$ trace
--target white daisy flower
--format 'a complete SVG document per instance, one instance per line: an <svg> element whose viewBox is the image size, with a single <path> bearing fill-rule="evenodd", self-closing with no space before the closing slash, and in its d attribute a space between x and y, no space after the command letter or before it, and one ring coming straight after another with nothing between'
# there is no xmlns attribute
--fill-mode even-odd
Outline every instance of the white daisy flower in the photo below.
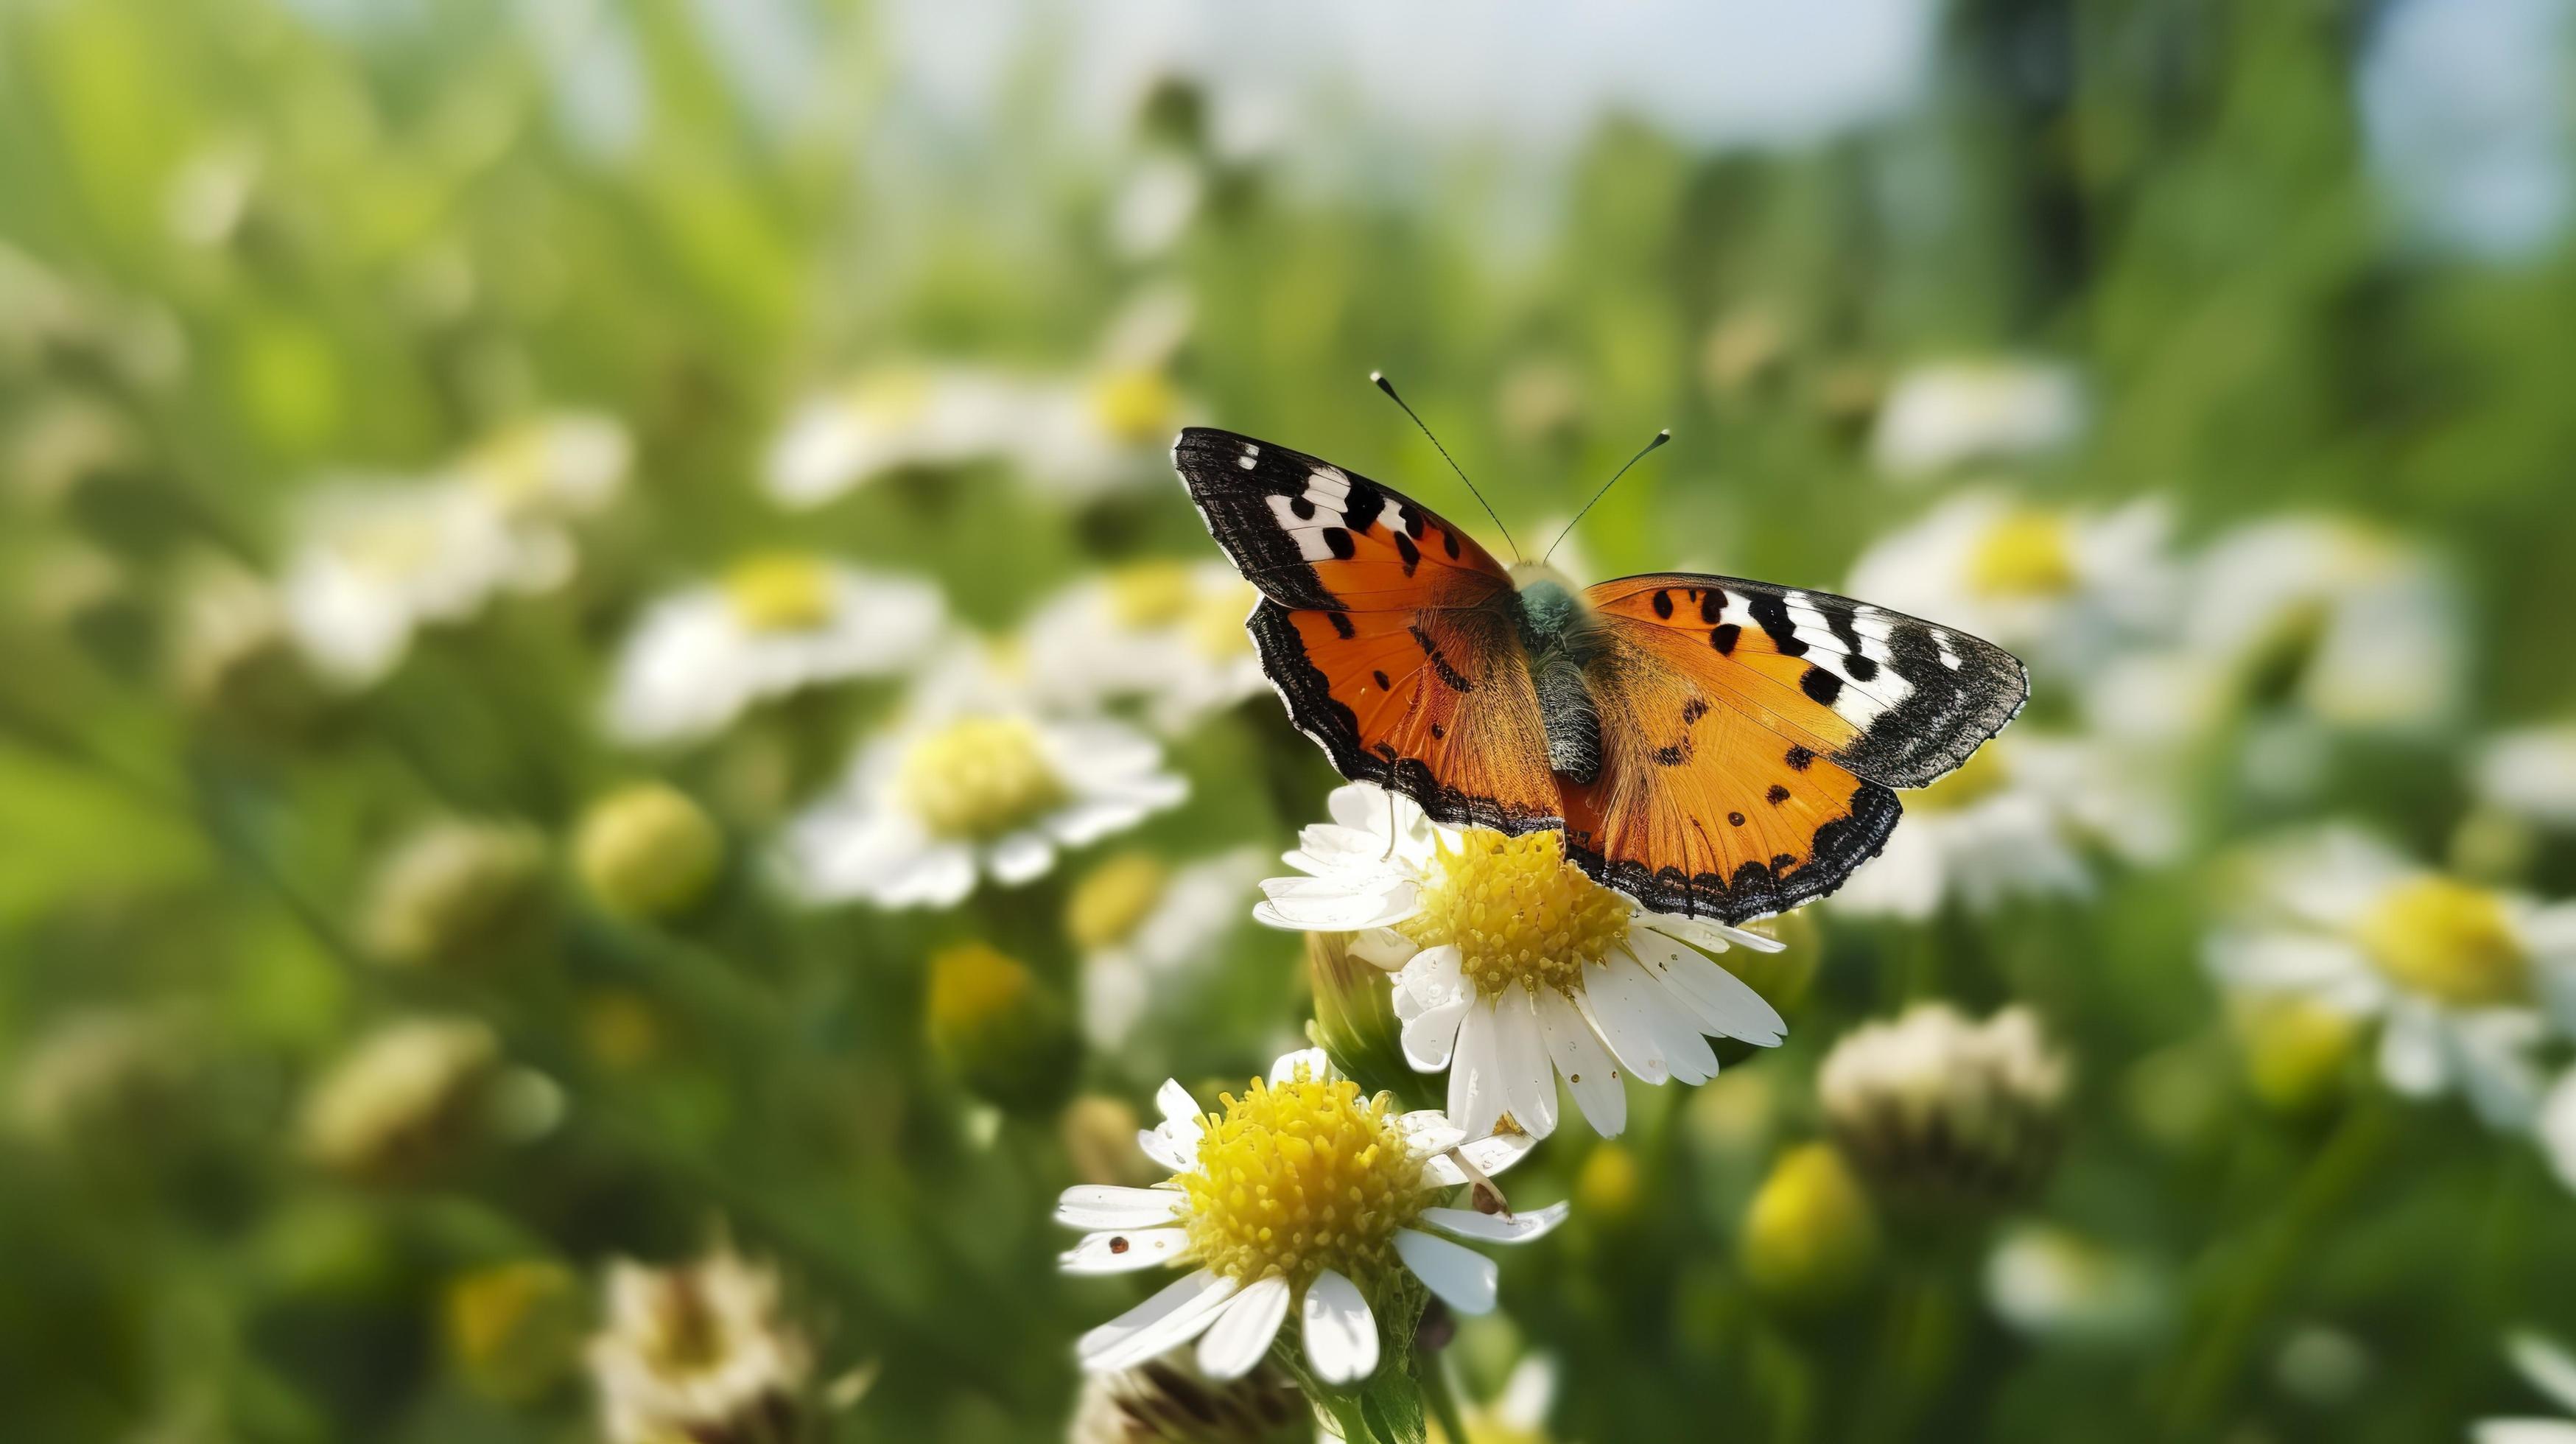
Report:
<svg viewBox="0 0 2576 1444"><path fill-rule="evenodd" d="M1040 608L1025 629L1026 646L1039 695L1058 705L1084 709L1141 699L1148 722L1165 735L1176 734L1210 714L1259 693L1268 685L1244 623L1256 599L1255 589L1226 563L1140 562L1076 584Z"/></svg>
<svg viewBox="0 0 2576 1444"><path fill-rule="evenodd" d="M627 481L632 462L632 442L622 423L603 413L569 411L541 414L501 430L454 463L454 477L489 494L515 517L558 518L593 514L613 500Z"/></svg>
<svg viewBox="0 0 2576 1444"><path fill-rule="evenodd" d="M810 902L865 901L887 908L954 905L970 894L982 874L1008 887L1031 881L1051 868L1060 848L1080 847L1122 831L1185 798L1187 781L1164 769L1162 750L1151 738L1118 722L1042 713L1015 688L997 683L981 660L970 658L922 681L906 723L862 747L843 783L792 822L783 843L788 885Z"/></svg>
<svg viewBox="0 0 2576 1444"><path fill-rule="evenodd" d="M691 740L719 731L756 702L852 678L883 675L916 665L931 651L946 621L945 599L934 585L914 579L881 575L803 553L756 554L734 566L720 581L686 589L650 605L621 649L606 709L606 725L621 741L642 745Z"/></svg>
<svg viewBox="0 0 2576 1444"><path fill-rule="evenodd" d="M2473 783L2481 803L2498 812L2549 828L2576 829L2576 724L2565 723L2514 730L2494 737L2482 748L2474 766Z"/></svg>
<svg viewBox="0 0 2576 1444"><path fill-rule="evenodd" d="M1259 851L1245 847L1173 869L1150 853L1134 852L1105 860L1077 885L1067 904L1067 929L1081 956L1081 999L1085 1035L1103 1053L1119 1050L1151 1004L1156 986L1207 957L1212 947L1241 921L1240 899L1258 880L1265 866Z"/></svg>
<svg viewBox="0 0 2576 1444"><path fill-rule="evenodd" d="M1110 363L1075 376L1032 383L1012 455L1024 476L1039 487L1077 501L1158 481L1168 475L1171 442L1189 416L1186 401L1159 364Z"/></svg>
<svg viewBox="0 0 2576 1444"><path fill-rule="evenodd" d="M2338 727L2408 729L2436 724L2456 711L2468 663L2461 601L2451 580L2417 547L2351 520L2303 515L2255 523L2216 539L2196 562L2185 594L2183 650L2231 668L2242 686L2277 691L2321 722Z"/></svg>
<svg viewBox="0 0 2576 1444"><path fill-rule="evenodd" d="M1376 1372L1383 1350L1378 1312L1389 1304L1405 1272L1460 1315L1484 1314L1495 1305L1498 1270L1493 1261L1440 1235L1511 1245L1542 1237L1566 1217L1566 1203L1518 1213L1438 1206L1443 1192L1504 1171L1535 1142L1521 1133L1470 1139L1435 1110L1398 1114L1389 1094L1363 1098L1357 1085L1334 1076L1320 1048L1285 1055L1244 1093L1223 1095L1221 1113L1205 1113L1176 1081L1167 1081L1157 1095L1163 1123L1138 1135L1141 1148L1173 1177L1150 1189L1087 1184L1064 1191L1055 1221L1088 1232L1060 1261L1070 1274L1100 1274L1196 1265L1188 1275L1078 1341L1078 1358L1092 1373L1132 1368L1195 1338L1197 1368L1216 1380L1243 1376L1262 1361L1293 1310L1308 1369L1328 1386L1355 1383Z"/></svg>
<svg viewBox="0 0 2576 1444"><path fill-rule="evenodd" d="M2516 1331L2507 1338L2507 1355L2525 1380L2571 1416L2576 1416L2576 1357L2551 1340L2530 1331ZM2576 1444L2576 1417L2526 1417L2477 1420L2471 1430L2472 1444Z"/></svg>
<svg viewBox="0 0 2576 1444"><path fill-rule="evenodd" d="M1990 1309L2005 1323L2026 1334L2046 1338L2103 1340L2133 1338L2154 1327L2170 1303L2160 1278L2145 1261L2060 1227L2036 1223L2017 1226L2000 1238L1985 1261L1984 1289Z"/></svg>
<svg viewBox="0 0 2576 1444"><path fill-rule="evenodd" d="M1968 462L2010 460L2063 449L2077 440L2087 421L2088 405L2081 377L2068 366L2023 360L1951 361L1919 367L1899 376L1880 411L1871 447L1877 466L1895 478L1917 480Z"/></svg>
<svg viewBox="0 0 2576 1444"><path fill-rule="evenodd" d="M2109 644L2161 627L2172 613L2176 571L2169 554L2170 511L2160 498L2143 498L2106 514L2020 501L1994 491L1976 490L1946 499L1909 528L1879 540L1854 564L1848 591L1884 606L1939 620L2023 653L2037 664L2081 676L2099 665Z"/></svg>
<svg viewBox="0 0 2576 1444"><path fill-rule="evenodd" d="M2461 1091L2490 1126L2516 1129L2533 1122L2542 1086L2530 1054L2548 1031L2544 1008L2565 1028L2576 1014L2576 906L2545 907L2424 868L2356 829L2337 827L2267 848L2254 859L2251 916L2212 937L2205 958L2220 981L2257 995L2300 994L2346 1014L2379 1021L2379 1070L2390 1088L2414 1098Z"/></svg>
<svg viewBox="0 0 2576 1444"><path fill-rule="evenodd" d="M610 1264L605 1283L607 1320L588 1345L588 1360L599 1400L602 1433L611 1444L663 1444L674 1439L766 1438L781 1421L794 1420L813 1371L812 1347L803 1334L780 1318L780 1282L775 1270L747 1263L723 1245L704 1258L673 1268L654 1268L621 1259Z"/></svg>
<svg viewBox="0 0 2576 1444"><path fill-rule="evenodd" d="M798 509L820 506L884 474L910 467L963 465L1006 452L1026 420L1025 386L1014 378L991 368L949 365L893 367L860 374L829 392L809 398L790 417L769 449L764 470L767 491L782 505Z"/></svg>
<svg viewBox="0 0 2576 1444"><path fill-rule="evenodd" d="M1586 1120L1604 1137L1622 1132L1626 1115L1623 1078L1701 1084L1719 1071L1710 1036L1774 1046L1786 1032L1782 1017L1750 986L1702 954L1738 946L1778 952L1776 940L1705 920L1655 913L1594 882L1564 858L1562 834L1550 829L1511 839L1491 830L1438 827L1407 797L1357 783L1330 794L1331 823L1308 827L1286 861L1303 875L1267 880L1254 917L1268 925L1295 930L1357 933L1352 953L1395 974L1393 1004L1408 1061L1420 1072L1449 1071L1448 1115L1472 1137L1490 1133L1506 1113L1529 1134L1546 1137L1558 1122L1556 1076L1563 1076Z"/></svg>
<svg viewBox="0 0 2576 1444"><path fill-rule="evenodd" d="M2151 863L2172 857L2183 839L2169 768L2156 765L2155 754L2096 738L2017 730L1987 742L1966 764L1906 800L1906 817L1879 857L1862 865L1826 905L1842 913L1923 920L1950 903L1983 913L2016 898L2087 895L2095 882L2084 849L2097 844L2134 863Z"/></svg>
<svg viewBox="0 0 2576 1444"><path fill-rule="evenodd" d="M400 660L416 630L427 625L463 621L480 611L497 593L547 591L567 578L574 564L570 541L555 528L520 525L487 491L451 481L422 483L382 480L332 484L307 499L299 525L300 541L280 587L291 631L318 669L344 684L361 685L382 677Z"/></svg>

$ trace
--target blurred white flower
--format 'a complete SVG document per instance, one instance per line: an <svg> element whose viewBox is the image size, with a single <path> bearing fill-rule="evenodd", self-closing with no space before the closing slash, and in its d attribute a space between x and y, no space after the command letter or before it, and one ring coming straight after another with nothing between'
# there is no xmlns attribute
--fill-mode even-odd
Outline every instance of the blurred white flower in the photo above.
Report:
<svg viewBox="0 0 2576 1444"><path fill-rule="evenodd" d="M2031 1224L2015 1228L1999 1240L1987 1259L1983 1281L1989 1306L2008 1325L2030 1335L2079 1341L2106 1341L2132 1337L2154 1326L2166 1309L2166 1292L2161 1278L2142 1261L2054 1225Z"/></svg>
<svg viewBox="0 0 2576 1444"><path fill-rule="evenodd" d="M608 1444L666 1444L681 1439L743 1444L787 1436L812 1374L813 1350L803 1334L780 1318L780 1280L773 1269L749 1264L722 1245L701 1260L671 1268L653 1268L622 1259L611 1263L605 1280L606 1320L587 1348L603 1429Z"/></svg>
<svg viewBox="0 0 2576 1444"><path fill-rule="evenodd" d="M1108 205L1107 234L1114 249L1128 259L1146 259L1166 253L1183 235L1201 205L1206 185L1200 164L1192 156L1160 150L1139 159L1119 181Z"/></svg>
<svg viewBox="0 0 2576 1444"><path fill-rule="evenodd" d="M1863 1174L1881 1186L1920 1200L2010 1201L2032 1190L2055 1159L2070 1070L2065 1056L2047 1045L2035 1013L2022 1005L2007 1008L1975 1024L1945 1002L1914 1005L1894 1021L1865 1024L1838 1041L1818 1071L1817 1096L1835 1138Z"/></svg>
<svg viewBox="0 0 2576 1444"><path fill-rule="evenodd" d="M2348 1015L2379 1020L2379 1070L2391 1089L2415 1098L2461 1091L2490 1126L2516 1129L2533 1123L2542 1083L2531 1053L2544 1040L2552 1014L2563 1031L2576 1017L2576 906L2545 907L2419 866L2368 834L2340 825L2271 845L2253 854L2246 915L2209 939L2205 961L2222 983L2258 995L2300 994Z"/></svg>
<svg viewBox="0 0 2576 1444"><path fill-rule="evenodd" d="M2135 864L2170 859L2183 838L2173 774L2151 751L2101 738L2017 730L1987 742L1966 764L1925 789L1905 795L1905 816L1879 857L1864 864L1825 905L1844 913L1924 920L1951 902L1982 913L2014 898L2086 895L2094 883L2084 848L2098 845Z"/></svg>
<svg viewBox="0 0 2576 1444"><path fill-rule="evenodd" d="M1449 1072L1448 1114L1473 1137L1489 1133L1507 1112L1519 1129L1544 1138L1558 1122L1557 1077L1561 1074L1588 1123L1605 1138L1622 1132L1626 1118L1623 1072L1650 1083L1704 1083L1719 1071L1710 1035L1774 1046L1787 1025L1752 987L1704 955L1739 945L1765 953L1782 948L1775 939L1709 921L1655 913L1596 883L1564 858L1562 833L1546 829L1520 837L1434 825L1411 800L1364 783L1330 794L1331 822L1307 827L1285 860L1302 875L1264 881L1255 919L1281 929L1356 933L1351 954L1394 974L1393 1004L1407 1060L1420 1072Z"/></svg>
<svg viewBox="0 0 2576 1444"><path fill-rule="evenodd" d="M459 459L452 468L455 478L490 495L515 519L567 518L593 514L615 499L626 483L632 464L632 443L623 425L611 416L594 412L568 411L538 415L501 430Z"/></svg>
<svg viewBox="0 0 2576 1444"><path fill-rule="evenodd" d="M1135 852L1106 860L1077 884L1067 904L1067 930L1081 955L1081 995L1084 1032L1094 1046L1108 1052L1119 1048L1151 1004L1157 983L1207 958L1214 945L1241 920L1241 897L1256 884L1265 866L1259 851L1245 847L1172 868L1149 853Z"/></svg>
<svg viewBox="0 0 2576 1444"><path fill-rule="evenodd" d="M1060 1261L1067 1272L1086 1275L1197 1265L1187 1276L1077 1342L1081 1365L1092 1372L1131 1369L1196 1338L1196 1367L1215 1380L1242 1377L1262 1362L1292 1309L1298 1313L1305 1363L1325 1384L1344 1385L1373 1375L1383 1354L1377 1310L1393 1296L1403 1270L1458 1314L1480 1315L1494 1308L1498 1270L1491 1259L1416 1225L1480 1242L1519 1244L1541 1237L1565 1218L1566 1203L1519 1212L1433 1206L1439 1193L1503 1171L1527 1153L1534 1140L1518 1134L1471 1139L1436 1110L1398 1114L1390 1094L1363 1097L1357 1085L1334 1076L1320 1048L1284 1055L1242 1094L1224 1094L1222 1114L1206 1114L1175 1080L1157 1093L1162 1124L1138 1135L1143 1151L1174 1176L1150 1189L1087 1184L1064 1191L1055 1220L1088 1232Z"/></svg>
<svg viewBox="0 0 2576 1444"><path fill-rule="evenodd" d="M2515 730L2495 736L2481 750L2475 762L2473 780L2480 801L2490 808L2549 828L2576 829L2576 724L2563 723Z"/></svg>
<svg viewBox="0 0 2576 1444"><path fill-rule="evenodd" d="M1225 562L1187 563L1160 560L1136 563L1075 584L1038 609L1024 633L1035 689L1051 704L1081 709L1141 699L1148 722L1166 736L1183 731L1205 716L1261 691L1268 685L1244 623L1257 597L1252 586Z"/></svg>
<svg viewBox="0 0 2576 1444"><path fill-rule="evenodd" d="M2042 361L2002 360L1954 361L1918 367L1899 376L1880 411L1871 448L1878 467L1902 480L1922 478L1968 462L2009 460L2059 450L2074 442L2086 425L2088 408L2083 381L2071 367Z"/></svg>
<svg viewBox="0 0 2576 1444"><path fill-rule="evenodd" d="M2576 1416L2576 1358L2555 1342L2529 1330L2518 1330L2507 1337L2506 1353L2525 1380L2572 1416ZM2473 1444L2576 1444L2576 1418L2489 1418L2472 1424Z"/></svg>
<svg viewBox="0 0 2576 1444"><path fill-rule="evenodd" d="M1849 594L1970 632L2025 655L2036 667L2082 676L2098 667L2114 644L2168 625L2178 576L2169 548L2170 510L2160 498L2142 498L2107 514L2026 502L1979 489L1943 501L1910 527L1877 541L1856 561L1848 588Z"/></svg>
<svg viewBox="0 0 2576 1444"><path fill-rule="evenodd" d="M905 366L864 373L801 404L769 448L765 468L766 485L774 500L793 509L820 506L880 476L907 467L960 465L1003 453L1025 422L1025 389L1013 377L987 368L960 366Z"/></svg>
<svg viewBox="0 0 2576 1444"><path fill-rule="evenodd" d="M380 480L330 485L306 499L299 526L300 541L281 584L285 613L298 643L320 670L346 685L361 685L381 678L399 662L417 629L466 620L502 591L541 592L567 579L575 560L569 538L553 527L516 524L506 507L485 490L451 480L422 483Z"/></svg>
<svg viewBox="0 0 2576 1444"><path fill-rule="evenodd" d="M371 1181L398 1181L432 1165L469 1140L487 1120L501 1066L500 1040L487 1026L470 1020L416 1019L388 1025L360 1039L314 1083L303 1102L299 1120L299 1139L307 1157L333 1170Z"/></svg>
<svg viewBox="0 0 2576 1444"><path fill-rule="evenodd" d="M890 674L921 662L940 638L946 618L945 599L935 586L916 579L886 576L801 553L770 553L739 561L719 582L688 588L650 605L621 649L605 714L610 732L629 744L657 744L701 738L721 730L756 702L852 678Z"/></svg>
<svg viewBox="0 0 2576 1444"><path fill-rule="evenodd" d="M1188 783L1165 769L1159 744L1121 723L1047 713L1030 704L1020 689L995 679L982 659L965 654L918 684L909 715L899 727L862 746L844 782L790 823L782 857L787 883L810 903L862 900L887 908L954 905L972 892L981 874L1007 886L1029 882L1052 867L1060 848L1084 846L1126 829L1185 798Z"/></svg>
<svg viewBox="0 0 2576 1444"><path fill-rule="evenodd" d="M2450 579L2420 548L2345 518L2298 515L2251 524L2214 540L2194 564L2187 589L2181 645L2188 654L2231 670L2240 689L2259 702L2292 702L2325 724L2353 728L2420 728L2440 722L2455 712L2468 662L2460 597Z"/></svg>

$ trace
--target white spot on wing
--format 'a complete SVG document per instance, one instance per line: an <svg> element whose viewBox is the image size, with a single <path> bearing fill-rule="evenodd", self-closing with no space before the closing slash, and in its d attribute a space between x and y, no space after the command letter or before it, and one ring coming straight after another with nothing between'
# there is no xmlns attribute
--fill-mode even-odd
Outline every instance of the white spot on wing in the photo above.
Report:
<svg viewBox="0 0 2576 1444"><path fill-rule="evenodd" d="M1336 468L1328 466L1319 466L1311 471L1306 496L1320 506L1328 506L1337 511L1341 510L1348 497L1350 486L1347 476Z"/></svg>
<svg viewBox="0 0 2576 1444"><path fill-rule="evenodd" d="M1275 494L1266 498L1275 518L1283 530L1295 539L1302 559L1313 562L1331 558L1333 553L1324 536L1325 529L1340 524L1340 512L1331 512L1327 521L1326 514L1321 512L1312 520L1301 520L1295 515L1293 499Z"/></svg>
<svg viewBox="0 0 2576 1444"><path fill-rule="evenodd" d="M1247 471L1256 468L1260 448L1254 444L1247 443L1238 460L1239 467Z"/></svg>
<svg viewBox="0 0 2576 1444"><path fill-rule="evenodd" d="M1930 630L1939 660L1947 668L1957 670L1962 664L1962 660L1951 647L1949 634L1937 628Z"/></svg>

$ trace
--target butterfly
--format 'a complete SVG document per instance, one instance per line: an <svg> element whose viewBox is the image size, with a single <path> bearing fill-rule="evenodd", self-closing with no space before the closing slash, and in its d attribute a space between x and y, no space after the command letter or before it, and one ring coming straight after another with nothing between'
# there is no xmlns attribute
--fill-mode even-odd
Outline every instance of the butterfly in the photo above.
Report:
<svg viewBox="0 0 2576 1444"><path fill-rule="evenodd" d="M1922 787L1957 767L2019 712L2029 690L2023 664L1999 647L1954 629L1832 594L1736 578L1673 572L1625 577L1580 589L1542 563L1506 567L1458 527L1389 487L1296 450L1215 428L1189 427L1174 444L1174 464L1211 534L1260 595L1247 621L1263 667L1293 719L1345 777L1405 793L1438 822L1518 833L1561 828L1568 857L1594 879L1654 910L1742 922L1825 896L1882 849L1902 811L1895 789Z"/></svg>

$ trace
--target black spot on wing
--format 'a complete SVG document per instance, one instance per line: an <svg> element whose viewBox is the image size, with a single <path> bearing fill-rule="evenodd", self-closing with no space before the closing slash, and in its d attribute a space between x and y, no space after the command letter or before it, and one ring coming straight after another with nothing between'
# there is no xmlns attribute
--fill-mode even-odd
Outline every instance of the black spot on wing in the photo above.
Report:
<svg viewBox="0 0 2576 1444"><path fill-rule="evenodd" d="M1399 532L1394 537L1394 544L1401 560L1404 574L1407 578L1412 578L1421 559L1420 550L1407 535Z"/></svg>
<svg viewBox="0 0 2576 1444"><path fill-rule="evenodd" d="M1778 654L1790 657L1802 656L1809 650L1807 644L1796 635L1796 629L1788 614L1785 602L1778 594L1755 594L1749 604L1750 613L1768 636Z"/></svg>
<svg viewBox="0 0 2576 1444"><path fill-rule="evenodd" d="M1741 827L1746 824L1746 816L1740 811L1730 811L1727 818L1731 826Z"/></svg>
<svg viewBox="0 0 2576 1444"><path fill-rule="evenodd" d="M1784 762L1794 771L1805 772L1813 762L1815 755L1811 750L1801 745L1793 745L1789 747L1784 755Z"/></svg>
<svg viewBox="0 0 2576 1444"><path fill-rule="evenodd" d="M1674 605L1669 591L1660 589L1654 592L1651 603L1652 608L1659 619L1669 620L1674 615Z"/></svg>
<svg viewBox="0 0 2576 1444"><path fill-rule="evenodd" d="M1712 629L1710 639L1713 647L1720 655L1731 655L1737 643L1741 629L1737 624L1727 623L1719 625Z"/></svg>
<svg viewBox="0 0 2576 1444"><path fill-rule="evenodd" d="M1811 665L1801 678L1801 689L1811 700L1829 707L1835 702L1843 685L1841 677L1819 665Z"/></svg>
<svg viewBox="0 0 2576 1444"><path fill-rule="evenodd" d="M1292 514L1298 521L1312 521L1316 515L1317 509L1314 503L1301 493L1290 498L1288 504Z"/></svg>
<svg viewBox="0 0 2576 1444"><path fill-rule="evenodd" d="M1782 785L1774 784L1765 793L1766 801L1776 807L1785 804L1792 796L1790 790Z"/></svg>
<svg viewBox="0 0 2576 1444"><path fill-rule="evenodd" d="M1321 536L1336 559L1347 561L1356 555L1356 542L1350 531L1340 527L1329 527L1322 530Z"/></svg>
<svg viewBox="0 0 2576 1444"><path fill-rule="evenodd" d="M1702 698L1695 696L1685 702L1681 711L1681 719L1685 726L1693 725L1707 714L1710 705Z"/></svg>
<svg viewBox="0 0 2576 1444"><path fill-rule="evenodd" d="M1724 594L1722 589L1710 588L1699 593L1698 598L1701 621L1705 625L1714 625L1724 609Z"/></svg>
<svg viewBox="0 0 2576 1444"><path fill-rule="evenodd" d="M1458 560L1461 555L1461 547L1455 533L1444 528L1442 538L1446 555L1452 560Z"/></svg>
<svg viewBox="0 0 2576 1444"><path fill-rule="evenodd" d="M1327 609L1326 614L1335 632L1344 640L1350 640L1356 637L1355 626L1344 611L1337 609Z"/></svg>
<svg viewBox="0 0 2576 1444"><path fill-rule="evenodd" d="M1386 672L1382 670L1373 670L1371 675L1378 688L1382 690L1391 690L1391 680Z"/></svg>

